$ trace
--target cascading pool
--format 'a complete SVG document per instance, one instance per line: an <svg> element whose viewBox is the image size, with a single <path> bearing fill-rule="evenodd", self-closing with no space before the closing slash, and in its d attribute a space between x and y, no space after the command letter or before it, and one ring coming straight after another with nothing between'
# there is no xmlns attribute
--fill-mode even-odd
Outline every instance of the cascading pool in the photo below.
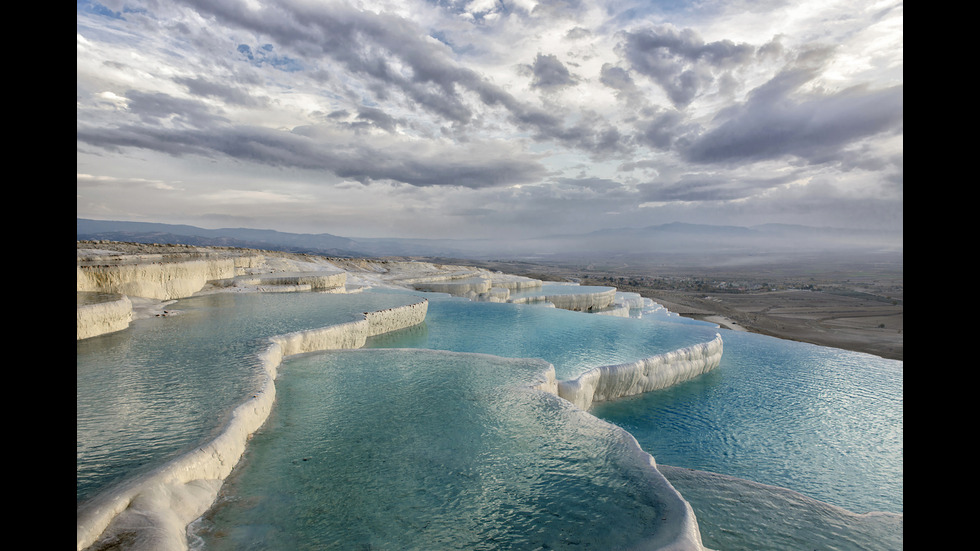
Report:
<svg viewBox="0 0 980 551"><path fill-rule="evenodd" d="M664 482L624 432L591 416L552 394L528 389L550 366L542 361L413 349L334 351L286 360L278 389L281 400L267 426L253 437L245 462L228 483L225 495L197 530L207 549L488 549L616 549L663 537L677 504L663 498Z"/></svg>
<svg viewBox="0 0 980 551"><path fill-rule="evenodd" d="M118 481L153 468L187 448L208 439L223 424L231 410L254 389L259 367L257 352L268 344L268 336L349 321L362 312L410 303L418 299L410 294L377 293L347 295L320 293L222 293L183 299L168 308L178 314L134 321L130 329L77 341L76 363L76 426L77 502L83 502Z"/></svg>
<svg viewBox="0 0 980 551"><path fill-rule="evenodd" d="M210 437L233 407L252 390L257 367L256 353L272 335L347 321L360 313L430 298L428 315L423 325L369 339L368 349L426 348L444 353L377 350L309 355L290 359L281 370L274 415L250 444L240 468L229 478L219 503L199 529L207 548L240 547L244 536L274 547L304 548L293 543L317 541L356 511L362 511L356 544L368 547L419 535L417 548L452 548L437 542L454 515L468 518L461 542L483 542L488 549L527 548L530 542L577 549L590 542L601 548L618 536L604 531L604 514L614 526L636 509L636 528L620 541L648 538L646 517L656 509L633 484L644 478L621 465L602 475L619 482L584 484L563 495L557 482L580 466L596 475L597 464L616 464L615 452L590 455L579 448L585 440L619 446L612 426L582 411L568 424L569 410L533 400L516 405L506 401L531 395L504 393L510 434L570 454L560 469L534 445L517 452L512 441L492 439L493 430L478 431L480 421L497 428L505 424L469 410L485 392L459 390L465 378L491 387L509 384L507 372L538 369L537 357L553 364L559 379L572 378L592 367L621 363L713 339L717 327L659 314L638 320L565 311L540 306L473 302L430 293L373 291L357 294L218 294L182 300L172 305L181 315L139 320L126 331L79 341L77 357L78 499L80 503ZM901 512L902 362L723 330L726 351L717 370L677 387L594 407L593 414L629 430L663 467L666 475L694 507L707 547L773 549L825 546L826 542L877 542L883 550L901 544L901 521L893 516L855 517L841 508ZM323 480L333 469L308 478L328 455L343 463L345 446L360 455L340 467L371 464L375 479ZM399 526L386 526L364 501L380 497L359 494L358 487L367 483L400 488L389 511L399 511ZM316 434L316 454L278 445ZM538 465L538 474L525 481L507 456ZM567 520L589 518L586 531L571 532ZM525 521L545 527L539 532L507 528ZM585 504L578 492L610 504L610 509ZM410 438L417 420L429 441ZM425 505L441 501L459 509L441 511ZM409 520L414 510L434 531ZM338 363L358 366L351 379ZM463 358L452 366L433 357ZM511 495L492 488L516 488Z"/></svg>
<svg viewBox="0 0 980 551"><path fill-rule="evenodd" d="M754 334L725 332L725 352L718 369L677 386L639 396L596 404L591 413L627 429L659 463L721 473L790 489L858 513L877 511L903 513L903 385L902 362L836 349L777 339Z"/></svg>
<svg viewBox="0 0 980 551"><path fill-rule="evenodd" d="M541 358L554 365L557 379L571 379L594 367L628 362L712 340L717 334L717 327L706 324L640 323L636 319L604 316L552 308L531 304L488 303L428 294L430 298L429 309L424 326L375 337L369 340L367 347L409 347L491 354L513 358Z"/></svg>
<svg viewBox="0 0 980 551"><path fill-rule="evenodd" d="M786 549L902 549L902 514L903 508L903 362L843 350L787 341L750 333L724 331L725 351L718 368L696 379L660 391L595 405L590 412L629 431L659 464L674 467L661 469L695 509L705 546L715 549L781 550ZM857 516L850 513L888 513Z"/></svg>

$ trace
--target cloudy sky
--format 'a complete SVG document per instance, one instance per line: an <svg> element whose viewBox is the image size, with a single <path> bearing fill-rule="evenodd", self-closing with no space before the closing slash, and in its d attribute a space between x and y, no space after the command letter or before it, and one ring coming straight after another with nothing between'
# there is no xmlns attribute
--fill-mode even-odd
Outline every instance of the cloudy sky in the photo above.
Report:
<svg viewBox="0 0 980 551"><path fill-rule="evenodd" d="M208 228L244 227L359 237L521 237L678 222L749 225L771 222L901 230L903 202L903 7L900 0L647 0L103 0L77 0L77 216L85 218L190 224Z"/></svg>

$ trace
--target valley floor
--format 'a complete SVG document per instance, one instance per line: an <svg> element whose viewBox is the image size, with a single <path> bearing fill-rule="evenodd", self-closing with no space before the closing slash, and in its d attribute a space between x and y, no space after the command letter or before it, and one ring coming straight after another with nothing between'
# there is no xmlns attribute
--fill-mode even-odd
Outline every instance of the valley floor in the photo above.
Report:
<svg viewBox="0 0 980 551"><path fill-rule="evenodd" d="M645 295L682 316L709 321L734 329L741 329L780 338L878 355L885 358L903 360L903 306L851 297L845 297L817 291L794 290L747 294L707 295L682 291L649 291Z"/></svg>
<svg viewBox="0 0 980 551"><path fill-rule="evenodd" d="M575 281L585 285L611 285L622 291L636 292L661 304L669 310L683 316L712 322L733 330L744 330L785 339L873 354L889 359L903 360L903 278L901 265L766 265L730 268L640 266L581 264L535 264L499 261L476 263L477 266L543 279Z"/></svg>

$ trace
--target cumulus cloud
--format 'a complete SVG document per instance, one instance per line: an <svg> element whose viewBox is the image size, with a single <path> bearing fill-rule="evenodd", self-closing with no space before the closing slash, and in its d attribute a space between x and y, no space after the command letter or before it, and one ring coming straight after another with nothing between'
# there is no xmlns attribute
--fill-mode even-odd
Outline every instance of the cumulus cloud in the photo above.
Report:
<svg viewBox="0 0 980 551"><path fill-rule="evenodd" d="M216 82L205 77L176 77L174 82L185 86L190 93L196 96L208 98L214 98L228 104L252 107L261 107L267 104L266 99L252 96L244 86L232 85L220 82Z"/></svg>
<svg viewBox="0 0 980 551"><path fill-rule="evenodd" d="M731 107L719 116L719 122L701 135L684 150L684 157L697 163L734 162L748 162L792 156L816 163L834 162L845 147L859 140L883 133L899 131L903 123L903 86L899 85L876 89L863 85L832 92L802 92L800 88L815 77L815 70L808 68L788 68L754 91L745 102Z"/></svg>
<svg viewBox="0 0 980 551"><path fill-rule="evenodd" d="M532 85L533 88L551 89L567 87L575 84L575 80L565 65L560 61L556 55L550 54L545 55L539 53L530 69L533 76Z"/></svg>
<svg viewBox="0 0 980 551"><path fill-rule="evenodd" d="M756 48L747 44L737 44L728 39L707 43L692 29L677 29L669 25L657 27L623 32L620 50L632 69L649 78L663 88L675 106L684 107L689 104L721 75L750 61Z"/></svg>
<svg viewBox="0 0 980 551"><path fill-rule="evenodd" d="M165 93L148 93L135 90L131 90L126 93L126 97L128 110L142 121L149 124L159 124L167 120L194 127L208 126L224 120L201 102L191 99L176 98Z"/></svg>
<svg viewBox="0 0 980 551"><path fill-rule="evenodd" d="M630 103L633 103L642 99L642 92L633 80L627 70L609 63L605 63L601 68L600 75L600 82L609 87L616 90L619 97Z"/></svg>
<svg viewBox="0 0 980 551"><path fill-rule="evenodd" d="M397 127L397 120L380 109L367 107L361 107L356 118L368 122L372 125L390 132L394 132Z"/></svg>

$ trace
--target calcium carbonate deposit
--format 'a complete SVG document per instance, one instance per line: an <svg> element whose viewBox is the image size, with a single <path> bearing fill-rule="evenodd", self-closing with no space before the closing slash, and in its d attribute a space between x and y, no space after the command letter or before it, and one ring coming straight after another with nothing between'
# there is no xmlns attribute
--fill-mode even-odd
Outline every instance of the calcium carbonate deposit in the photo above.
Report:
<svg viewBox="0 0 980 551"><path fill-rule="evenodd" d="M244 548L553 549L752 549L762 551L815 548L888 550L902 548L902 364L867 355L720 329L716 325L680 318L641 296L613 289L546 282L462 266L379 259L342 259L260 251L79 242L77 287L77 549L236 550Z"/></svg>
<svg viewBox="0 0 980 551"><path fill-rule="evenodd" d="M294 255L189 248L181 254L122 254L111 249L112 244L98 244L104 248L79 249L77 271L78 308L77 335L79 342L123 332L135 321L152 316L192 316L197 310L181 310L181 299L219 294L281 291L350 294L377 288L426 290L491 303L533 302L570 310L628 309L638 297L620 296L612 288L547 290L539 281L465 267L412 262L335 259ZM137 549L187 549L188 526L212 507L226 478L236 467L253 435L265 424L276 401L276 377L284 360L319 351L362 348L369 338L424 326L429 302L424 298L395 294L397 306L369 309L349 321L267 335L266 344L255 352L262 377L210 438L148 470L140 469L79 505L77 520L77 550L103 545ZM709 343L643 359L632 364L594 368L573 381L557 381L554 368L545 369L529 388L565 398L579 407L589 424L598 421L584 412L592 401L634 394L676 383L717 367L722 348L720 336ZM636 542L671 549L701 549L697 523L689 506L656 469L655 463L624 431L599 423L606 430L632 444L627 455L640 457L642 476L660 504L657 522L640 530L646 535ZM386 396L374 395L383 403Z"/></svg>

